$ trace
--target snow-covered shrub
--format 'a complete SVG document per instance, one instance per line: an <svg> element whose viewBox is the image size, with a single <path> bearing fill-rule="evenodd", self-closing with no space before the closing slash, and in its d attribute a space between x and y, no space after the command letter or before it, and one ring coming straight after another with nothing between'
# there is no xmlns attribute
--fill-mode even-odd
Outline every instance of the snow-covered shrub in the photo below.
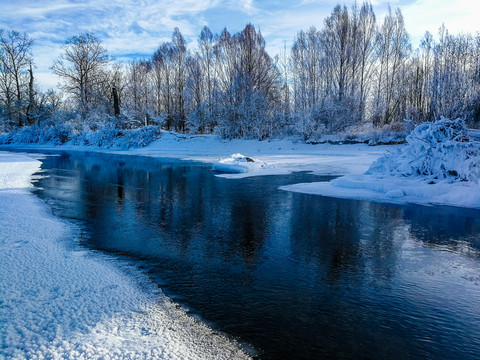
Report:
<svg viewBox="0 0 480 360"><path fill-rule="evenodd" d="M110 145L118 135L120 131L114 124L110 122L111 123L105 123L99 125L97 130L91 131L87 131L84 135L84 144L87 145L100 146L98 147L106 146Z"/></svg>
<svg viewBox="0 0 480 360"><path fill-rule="evenodd" d="M133 147L143 147L160 138L160 129L156 126L148 126L137 129L122 130L116 127L114 123L105 123L100 125L97 130L89 130L88 128L84 128L81 132L77 133L72 140L72 144L94 146L109 148L126 149Z"/></svg>
<svg viewBox="0 0 480 360"><path fill-rule="evenodd" d="M55 145L60 145L65 143L71 140L75 131L74 127L71 123L68 122L64 123L58 123L41 128L41 131L38 142L43 143L51 143Z"/></svg>
<svg viewBox="0 0 480 360"><path fill-rule="evenodd" d="M160 138L161 134L159 127L155 126L147 126L139 129L135 129L127 130L117 133L117 135L110 145L111 148L127 149L133 147L143 147L147 145Z"/></svg>
<svg viewBox="0 0 480 360"><path fill-rule="evenodd" d="M315 118L311 110L307 108L307 110L300 112L300 111L295 114L294 121L294 128L296 133L302 137L305 142L316 141L322 137L326 130L326 126Z"/></svg>
<svg viewBox="0 0 480 360"><path fill-rule="evenodd" d="M118 128L115 122L109 121L105 121L97 125L96 129L91 129L91 123L80 124L76 119L72 119L74 120L54 123L53 120L42 126L26 126L5 134L0 134L0 144L19 144L34 143L60 145L67 143L71 145L84 145L110 148L127 149L133 147L143 147L160 138L160 130L158 126L147 126L139 129L123 130Z"/></svg>
<svg viewBox="0 0 480 360"><path fill-rule="evenodd" d="M368 143L370 145L397 144L404 143L407 137L414 127L413 122L409 120L405 120L402 122L395 122L386 125L382 128L371 132L371 137Z"/></svg>
<svg viewBox="0 0 480 360"><path fill-rule="evenodd" d="M29 127L23 127L9 133L3 134L0 137L0 144L7 144L16 143L20 144L33 143L39 143L39 138L41 134L41 129L36 126L31 126L33 127L27 126Z"/></svg>
<svg viewBox="0 0 480 360"><path fill-rule="evenodd" d="M468 131L463 120L451 120L444 118L434 123L428 122L418 125L407 138L407 144L393 152L386 155L373 163L367 173L372 174L385 174L405 176L423 176L435 179L447 179L463 181L471 181L477 183L480 179L480 142L470 140Z"/></svg>

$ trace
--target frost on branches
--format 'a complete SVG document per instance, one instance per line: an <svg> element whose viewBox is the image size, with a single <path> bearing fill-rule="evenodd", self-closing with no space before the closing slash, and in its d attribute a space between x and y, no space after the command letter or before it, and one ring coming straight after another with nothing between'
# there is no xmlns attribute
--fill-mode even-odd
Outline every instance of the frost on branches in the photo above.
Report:
<svg viewBox="0 0 480 360"><path fill-rule="evenodd" d="M453 120L444 118L433 123L427 122L417 126L407 138L407 145L382 157L372 164L367 173L374 175L415 176L427 177L436 180L468 181L478 183L480 178L480 142L471 140L469 136L469 131L466 127L464 121L459 119Z"/></svg>

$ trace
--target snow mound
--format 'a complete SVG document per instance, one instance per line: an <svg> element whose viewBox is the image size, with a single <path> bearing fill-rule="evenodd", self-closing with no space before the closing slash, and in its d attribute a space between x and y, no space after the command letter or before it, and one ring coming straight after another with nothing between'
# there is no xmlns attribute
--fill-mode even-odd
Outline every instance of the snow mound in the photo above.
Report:
<svg viewBox="0 0 480 360"><path fill-rule="evenodd" d="M451 120L443 118L435 123L428 122L417 126L407 138L407 145L398 149L394 152L385 155L372 164L366 174L401 176L418 176L430 178L434 180L468 181L478 183L480 176L480 142L469 140L469 132L462 120Z"/></svg>
<svg viewBox="0 0 480 360"><path fill-rule="evenodd" d="M220 160L212 166L213 171L228 173L245 173L257 171L261 169L267 165L261 161L243 155L239 153L231 155L231 157Z"/></svg>
<svg viewBox="0 0 480 360"><path fill-rule="evenodd" d="M328 182L297 184L280 187L284 190L333 197L379 202L403 204L410 203L429 205L444 205L471 208L480 208L480 142L469 138L470 133L462 120L451 120L443 118L435 123L424 123L416 127L407 138L407 144L398 148L376 160L364 174L350 174Z"/></svg>

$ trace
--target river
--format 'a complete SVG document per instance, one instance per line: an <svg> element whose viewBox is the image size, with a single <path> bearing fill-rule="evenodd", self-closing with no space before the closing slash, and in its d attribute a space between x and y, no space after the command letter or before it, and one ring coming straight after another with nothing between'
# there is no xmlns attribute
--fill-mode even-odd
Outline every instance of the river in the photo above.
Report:
<svg viewBox="0 0 480 360"><path fill-rule="evenodd" d="M35 193L51 205L55 214L74 222L82 229L81 245L96 251L103 251L130 263L148 275L165 293L199 319L212 327L253 348L252 353L262 359L339 359L358 358L381 359L479 359L480 352L480 211L449 207L397 206L300 194L278 190L279 186L300 182L325 181L332 179L302 172L279 176L252 177L234 180L217 177L210 171L211 165L195 162L132 156L61 151L58 156L48 156L43 161L41 177L35 184Z"/></svg>

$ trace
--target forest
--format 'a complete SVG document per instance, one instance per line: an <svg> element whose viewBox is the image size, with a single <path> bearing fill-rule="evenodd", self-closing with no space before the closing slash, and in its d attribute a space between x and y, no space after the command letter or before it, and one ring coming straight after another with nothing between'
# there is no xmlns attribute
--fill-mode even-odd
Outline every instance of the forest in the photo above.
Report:
<svg viewBox="0 0 480 360"><path fill-rule="evenodd" d="M295 136L307 141L314 141L324 135L344 132L362 128L402 130L405 125L404 118L416 124L446 117L453 119L463 118L470 127L478 127L480 120L480 34L450 34L443 25L436 35L426 32L418 48L413 49L400 8L389 9L382 21L378 20L371 4L367 3L350 7L337 5L319 28L312 27L296 34L292 45L273 57L267 53L265 41L260 30L248 23L243 30L232 34L226 28L219 34L213 34L207 26L203 27L195 44L189 47L179 29L175 28L170 41L160 44L151 56L124 63L115 60L93 33L83 33L66 40L60 57L52 60L51 71L61 79L58 89L41 90L35 82L35 60L32 54L34 41L28 34L9 29L0 30L0 133L20 131L31 136L30 142L54 140L61 143L69 141L78 133L108 129L116 136L125 131L147 127L199 134L215 133L225 138L267 139L273 137Z"/></svg>

